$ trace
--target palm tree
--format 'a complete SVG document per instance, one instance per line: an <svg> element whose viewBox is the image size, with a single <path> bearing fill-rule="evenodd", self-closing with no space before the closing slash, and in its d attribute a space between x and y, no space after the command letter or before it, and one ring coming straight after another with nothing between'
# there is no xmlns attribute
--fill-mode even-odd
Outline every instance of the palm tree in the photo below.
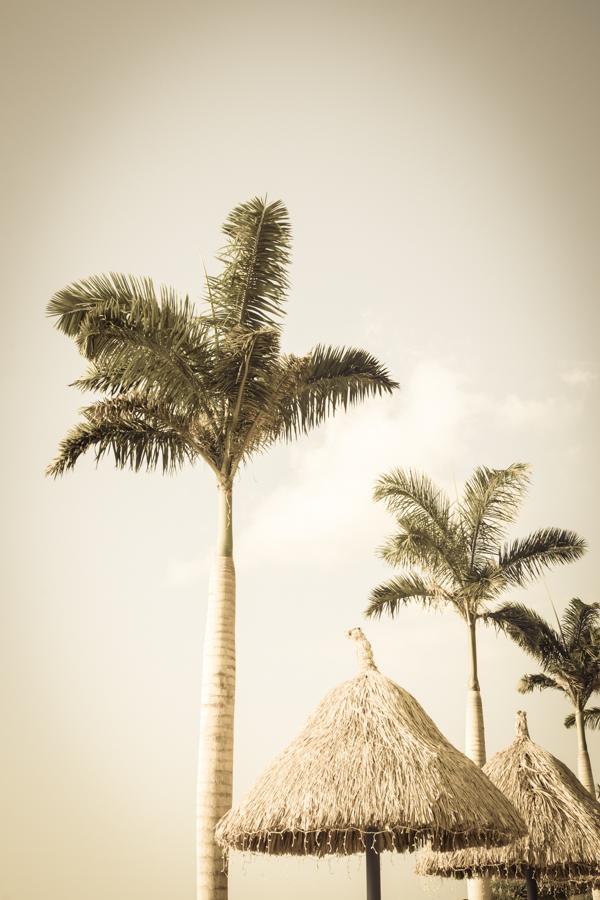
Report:
<svg viewBox="0 0 600 900"><path fill-rule="evenodd" d="M582 717L585 728L588 728L592 730L600 729L600 707L587 707L582 712ZM572 728L576 723L576 718L574 713L567 715L564 721L565 728Z"/></svg>
<svg viewBox="0 0 600 900"><path fill-rule="evenodd" d="M521 604L508 603L491 613L488 617L524 650L539 663L543 672L524 675L517 686L521 694L537 690L552 689L562 691L574 708L574 712L564 720L567 727L576 726L578 741L578 775L585 787L595 796L595 788L586 737L586 724L596 727L600 719L600 709L585 709L593 693L600 691L600 603L587 604L576 597L569 602L561 619L557 621L558 629L553 628L540 614Z"/></svg>
<svg viewBox="0 0 600 900"><path fill-rule="evenodd" d="M375 499L384 501L389 511L395 516L398 529L381 548L380 555L389 564L404 570L372 591L366 615L375 618L387 611L393 618L404 605L416 602L427 608L447 606L455 610L467 625L469 666L466 713L465 754L481 767L486 761L484 722L478 674L476 632L477 624L505 590L526 584L552 565L576 560L584 551L584 541L572 532L556 528L541 529L524 538L506 541L506 527L516 518L528 481L528 466L514 463L506 469L477 468L465 484L462 497L454 502L424 474L398 469L378 479L374 494ZM479 881L469 886L469 896L488 896L489 886Z"/></svg>
<svg viewBox="0 0 600 900"><path fill-rule="evenodd" d="M198 897L207 900L227 897L227 880L213 835L215 824L231 805L235 660L235 575L233 557L233 484L241 465L279 440L290 440L321 423L326 417L368 397L390 392L397 386L380 363L365 350L319 346L303 356L281 353L281 321L285 313L290 241L289 217L283 203L254 199L233 209L225 223L226 246L218 258L224 267L218 276L206 276L207 314L199 314L187 297L180 299L171 287L156 289L150 279L117 274L90 277L60 290L49 303L49 314L57 317L57 327L74 340L91 367L76 386L101 392L103 398L82 409L83 420L69 432L48 472L56 477L73 468L80 456L92 447L97 460L111 453L117 467L175 470L187 462L203 461L214 472L218 490L218 525L216 555L210 581L203 658L198 785L198 826L197 833Z"/></svg>

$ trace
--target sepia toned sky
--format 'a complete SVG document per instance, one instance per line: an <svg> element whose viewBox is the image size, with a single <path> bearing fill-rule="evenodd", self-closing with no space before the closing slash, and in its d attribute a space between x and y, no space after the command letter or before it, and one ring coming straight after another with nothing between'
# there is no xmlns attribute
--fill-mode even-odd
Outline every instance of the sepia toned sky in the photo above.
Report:
<svg viewBox="0 0 600 900"><path fill-rule="evenodd" d="M193 897L195 764L206 588L216 517L213 476L199 467L172 477L122 472L87 459L60 482L45 480L43 471L84 400L69 384L82 372L82 359L44 316L51 293L81 276L109 270L148 274L201 298L203 264L214 273L221 223L232 206L257 194L283 199L291 214L294 248L285 348L302 353L318 342L365 346L385 361L403 388L394 397L364 405L292 446L279 446L239 476L235 538L239 604L235 790L237 798L296 733L326 690L355 673L354 651L343 631L362 623L381 669L413 693L454 744L463 743L466 636L457 617L407 608L395 621L363 622L369 589L392 573L374 554L393 523L370 499L374 480L393 465L422 468L454 496L474 466L531 462L534 477L515 535L546 524L573 528L589 540L588 556L517 595L549 618L573 596L600 601L598 501L599 287L600 8L594 0L326 3L78 2L23 0L3 4L3 235L2 472L1 784L0 900L168 900ZM575 767L575 735L561 726L569 707L557 696L519 696L514 685L531 666L522 653L492 632L480 633L480 666L489 756L512 741L515 709L528 710L532 737ZM363 861L233 859L231 900L320 897L358 900L364 893ZM430 884L412 874L412 858L383 859L385 896L461 898L464 886ZM592 761L600 781L600 738L590 737Z"/></svg>

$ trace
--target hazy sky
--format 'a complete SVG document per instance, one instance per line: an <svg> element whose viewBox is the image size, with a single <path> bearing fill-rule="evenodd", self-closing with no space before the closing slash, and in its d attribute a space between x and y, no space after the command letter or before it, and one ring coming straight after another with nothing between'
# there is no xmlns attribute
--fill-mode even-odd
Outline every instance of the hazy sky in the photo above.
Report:
<svg viewBox="0 0 600 900"><path fill-rule="evenodd" d="M47 481L42 472L84 400L66 385L82 372L82 360L44 316L51 293L80 276L111 270L149 274L200 297L203 260L212 272L222 222L233 205L264 192L287 203L295 236L286 348L303 352L318 342L365 345L385 361L403 388L395 397L360 408L291 447L279 447L241 474L236 527L239 651L235 789L239 797L273 756L290 741L326 690L355 672L354 651L342 632L363 623L382 671L413 692L451 740L462 747L467 652L463 625L454 617L408 609L396 620L365 624L360 617L371 587L391 573L374 554L392 520L370 500L374 478L396 464L420 467L454 493L476 464L532 463L533 483L515 534L548 524L574 528L589 540L588 557L520 595L548 617L572 596L598 601L598 346L600 91L600 6L595 0L304 4L155 2L20 2L4 3L3 193L4 199L3 505L4 593L0 683L3 695L0 777L3 781L0 900L169 900L193 897L195 764L206 587L216 514L213 478L199 467L172 478L124 473L86 461L60 482ZM517 695L515 682L531 663L505 640L481 633L481 672L489 755L511 742L515 709L527 708L533 737L574 767L576 735L561 728L568 707L559 697ZM232 900L363 897L363 864L252 859L232 861ZM412 875L413 859L384 859L384 890L415 900L439 890ZM465 887L444 884L437 897L462 897ZM592 761L600 780L600 739L591 737Z"/></svg>

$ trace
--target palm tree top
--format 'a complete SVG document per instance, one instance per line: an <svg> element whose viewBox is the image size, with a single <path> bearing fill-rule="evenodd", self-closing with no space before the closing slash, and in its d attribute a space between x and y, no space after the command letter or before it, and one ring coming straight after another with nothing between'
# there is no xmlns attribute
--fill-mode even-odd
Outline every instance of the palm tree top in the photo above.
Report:
<svg viewBox="0 0 600 900"><path fill-rule="evenodd" d="M381 477L375 485L374 498L383 502L395 518L397 529L379 550L382 558L392 566L400 568L399 574L378 587L371 594L367 615L378 616L384 611L394 615L406 603L416 601L426 606L452 605L469 622L480 618L507 588L524 586L552 565L576 560L585 551L585 542L572 531L558 528L541 528L522 538L508 540L508 528L516 519L529 483L530 467L524 463L514 463L503 470L479 466L466 482L461 496L454 501L426 475L412 470L396 469Z"/></svg>
<svg viewBox="0 0 600 900"><path fill-rule="evenodd" d="M539 614L523 604L507 603L489 614L487 618L506 634L541 666L542 672L523 676L519 684L519 690L523 693L550 688L562 691L576 707L582 710L594 692L600 691L600 603L587 604L578 598L572 598L555 628ZM594 710L588 710L590 723L594 727ZM572 717L567 717L565 724L570 727Z"/></svg>
<svg viewBox="0 0 600 900"><path fill-rule="evenodd" d="M82 421L67 435L47 473L56 476L72 468L81 455L93 447L97 461L109 452L118 467L176 469L185 462L203 458L223 484L230 484L243 461L280 439L289 440L314 427L337 410L372 396L391 392L398 386L375 356L362 349L318 345L303 357L281 352L281 328L286 309L291 241L290 219L284 204L255 198L234 208L222 228L227 241L218 258L223 267L218 275L207 275L204 310L199 311L188 296L180 297L172 287L156 287L151 279L116 273L97 275L72 283L55 294L47 307L59 330L74 339L90 368L75 384L79 389L100 392L101 399L82 409Z"/></svg>

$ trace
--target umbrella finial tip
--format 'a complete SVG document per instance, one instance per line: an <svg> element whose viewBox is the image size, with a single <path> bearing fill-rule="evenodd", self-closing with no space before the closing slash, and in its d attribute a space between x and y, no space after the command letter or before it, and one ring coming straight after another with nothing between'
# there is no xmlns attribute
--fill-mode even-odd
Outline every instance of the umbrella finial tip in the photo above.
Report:
<svg viewBox="0 0 600 900"><path fill-rule="evenodd" d="M360 640L361 636L364 637L364 634L359 626L346 630L346 635L349 639Z"/></svg>
<svg viewBox="0 0 600 900"><path fill-rule="evenodd" d="M527 713L522 710L518 710L516 714L516 731L517 737L524 737L529 738L529 733L527 719Z"/></svg>
<svg viewBox="0 0 600 900"><path fill-rule="evenodd" d="M351 639L357 642L357 653L360 671L364 671L368 669L376 669L373 656L371 645L360 627L355 627L346 631L346 636Z"/></svg>

